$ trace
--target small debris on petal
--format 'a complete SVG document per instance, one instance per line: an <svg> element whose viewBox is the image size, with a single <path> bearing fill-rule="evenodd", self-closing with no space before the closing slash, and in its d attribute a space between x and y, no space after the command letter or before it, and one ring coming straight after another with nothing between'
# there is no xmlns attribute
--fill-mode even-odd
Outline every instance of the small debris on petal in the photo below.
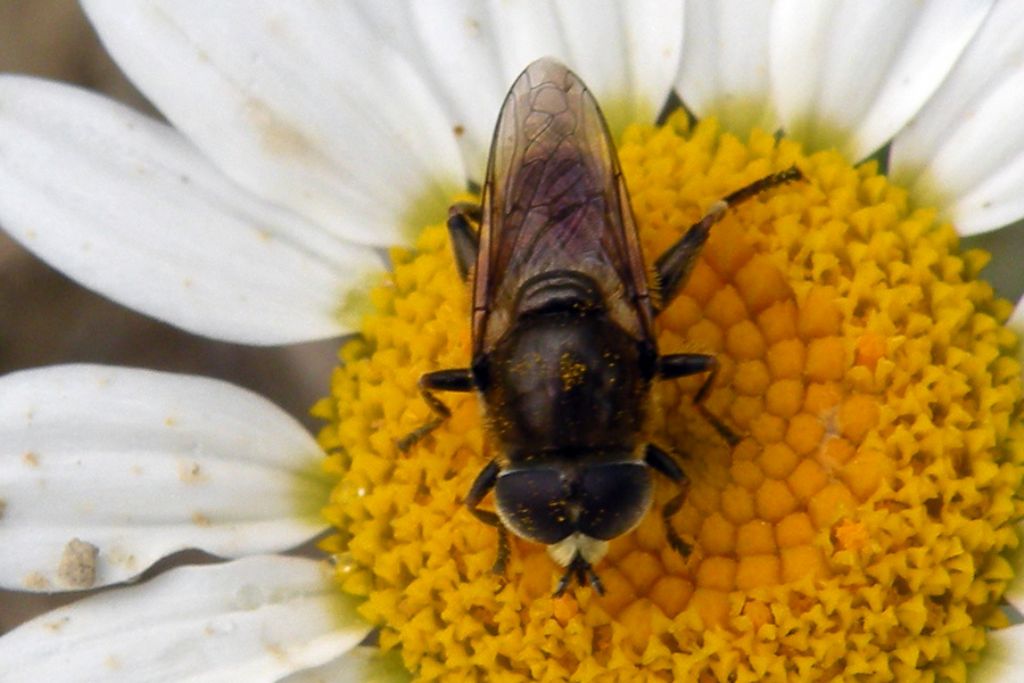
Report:
<svg viewBox="0 0 1024 683"><path fill-rule="evenodd" d="M199 463L195 461L190 461L182 460L178 462L178 474L179 480L186 484L196 484L206 480Z"/></svg>
<svg viewBox="0 0 1024 683"><path fill-rule="evenodd" d="M23 462L30 467L38 467L40 462L38 454L30 451L25 453L22 457Z"/></svg>
<svg viewBox="0 0 1024 683"><path fill-rule="evenodd" d="M32 572L25 577L23 581L23 585L26 589L36 591L43 591L49 588L50 584L44 575L39 572Z"/></svg>
<svg viewBox="0 0 1024 683"><path fill-rule="evenodd" d="M57 575L60 582L69 587L77 589L86 589L91 587L95 584L96 574L96 563L99 549L94 545L75 538L66 545L58 568Z"/></svg>

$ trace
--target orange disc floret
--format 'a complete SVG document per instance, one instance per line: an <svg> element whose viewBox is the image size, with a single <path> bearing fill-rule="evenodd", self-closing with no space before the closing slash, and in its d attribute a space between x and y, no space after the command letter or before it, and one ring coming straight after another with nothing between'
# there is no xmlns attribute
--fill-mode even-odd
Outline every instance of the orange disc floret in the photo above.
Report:
<svg viewBox="0 0 1024 683"><path fill-rule="evenodd" d="M784 443L774 443L766 446L763 451L759 462L765 474L770 477L777 479L783 479L790 474L800 461L796 453Z"/></svg>
<svg viewBox="0 0 1024 683"><path fill-rule="evenodd" d="M802 459L787 480L790 489L798 499L806 503L812 496L825 487L829 479L829 475L819 463L812 459Z"/></svg>
<svg viewBox="0 0 1024 683"><path fill-rule="evenodd" d="M774 522L782 518L797 508L798 501L784 482L770 479L762 483L756 493L756 508L761 519Z"/></svg>
<svg viewBox="0 0 1024 683"><path fill-rule="evenodd" d="M819 382L842 379L848 364L846 360L843 340L839 337L822 337L808 341L806 353L805 373L807 378L812 381Z"/></svg>
<svg viewBox="0 0 1024 683"><path fill-rule="evenodd" d="M729 284L718 289L712 296L705 309L705 315L722 329L726 329L744 322L748 322L746 308L736 289Z"/></svg>
<svg viewBox="0 0 1024 683"><path fill-rule="evenodd" d="M704 519L698 541L703 551L713 555L725 555L733 552L736 541L736 526L719 512L715 512Z"/></svg>
<svg viewBox="0 0 1024 683"><path fill-rule="evenodd" d="M696 584L699 588L729 591L734 588L737 563L733 558L721 556L710 556L702 562L696 576Z"/></svg>
<svg viewBox="0 0 1024 683"><path fill-rule="evenodd" d="M745 360L738 363L733 381L733 387L737 393L755 397L763 396L771 381L767 366L762 360Z"/></svg>
<svg viewBox="0 0 1024 683"><path fill-rule="evenodd" d="M706 121L693 128L678 115L664 126L628 128L619 151L648 265L726 192L795 163L808 179L774 189L731 210L716 227L681 293L655 321L661 353L714 353L722 366L705 406L739 439L732 447L691 403L705 376L655 382L648 421L636 442L654 442L677 454L691 492L669 523L694 550L685 558L669 546L661 509L680 490L657 474L652 509L635 529L613 541L595 568L607 593L573 584L560 599L550 597L563 571L540 545L514 538L504 578L492 574L498 535L461 505L473 480L496 451L472 395L439 393L454 415L406 454L394 442L432 416L415 386L421 373L470 365L469 288L457 276L443 225L424 229L414 249L395 249L390 281L372 289L361 335L343 345L330 396L315 409L328 423L319 439L330 455L324 470L338 481L323 514L339 531L321 544L333 556L341 589L363 598L361 613L379 627L381 647L398 649L416 680L576 681L693 680L792 680L962 681L984 642L1013 569L1005 554L1018 542L1012 523L1024 514L1017 492L1024 477L1020 365L1012 356L1016 339L1002 325L1011 309L975 278L983 257L958 251L955 231L934 221L935 212L908 209L907 196L868 163L852 168L831 151L803 158L794 144L757 133L745 145Z"/></svg>
<svg viewBox="0 0 1024 683"><path fill-rule="evenodd" d="M886 350L886 344L885 339L882 335L868 331L861 335L856 342L856 364L866 367L873 371L877 364L878 360L884 357Z"/></svg>
<svg viewBox="0 0 1024 683"><path fill-rule="evenodd" d="M777 545L781 548L785 548L810 544L814 536L814 529L810 518L806 512L797 512L789 515L778 522L775 528L775 534Z"/></svg>
<svg viewBox="0 0 1024 683"><path fill-rule="evenodd" d="M737 529L735 553L740 556L773 553L776 549L773 525L762 519L757 519L744 524Z"/></svg>
<svg viewBox="0 0 1024 683"><path fill-rule="evenodd" d="M725 349L732 358L739 361L745 361L759 359L765 354L765 344L761 332L754 322L748 319L744 319L731 326L727 332Z"/></svg>
<svg viewBox="0 0 1024 683"><path fill-rule="evenodd" d="M788 301L791 295L783 274L763 254L755 254L735 275L734 282L749 311L757 315L777 302ZM782 321L774 317L781 315L779 311L772 313L764 312L757 320L764 332L776 337L783 332L780 328L786 324ZM795 324L792 329L795 334ZM767 319L769 323L763 323Z"/></svg>
<svg viewBox="0 0 1024 683"><path fill-rule="evenodd" d="M872 449L865 449L844 465L841 476L843 480L854 495L861 500L867 500L877 489L886 476L889 464L882 452Z"/></svg>
<svg viewBox="0 0 1024 683"><path fill-rule="evenodd" d="M803 403L804 383L799 378L777 380L768 387L765 397L765 409L769 412L780 417L787 418L794 416L800 410Z"/></svg>
<svg viewBox="0 0 1024 683"><path fill-rule="evenodd" d="M841 314L836 303L838 298L835 288L828 286L813 286L799 309L798 328L799 335L806 340L817 337L823 337L840 333Z"/></svg>
<svg viewBox="0 0 1024 683"><path fill-rule="evenodd" d="M869 431L874 428L879 418L878 402L873 397L858 394L850 397L841 405L839 416L840 428L844 436L854 443L859 443Z"/></svg>
<svg viewBox="0 0 1024 683"><path fill-rule="evenodd" d="M766 358L771 375L774 379L798 379L802 377L804 370L806 352L804 343L798 339L790 338L777 341L768 348Z"/></svg>
<svg viewBox="0 0 1024 683"><path fill-rule="evenodd" d="M814 453L821 447L825 433L825 425L820 417L806 413L801 413L794 416L789 422L785 438L786 443L796 452L801 455L806 455Z"/></svg>
<svg viewBox="0 0 1024 683"><path fill-rule="evenodd" d="M767 343L771 344L796 337L797 331L797 308L795 302L791 299L783 299L777 301L757 316L757 321Z"/></svg>
<svg viewBox="0 0 1024 683"><path fill-rule="evenodd" d="M751 555L740 558L736 576L736 585L739 590L749 590L761 587L773 586L779 584L781 564L780 558L776 553L758 555Z"/></svg>

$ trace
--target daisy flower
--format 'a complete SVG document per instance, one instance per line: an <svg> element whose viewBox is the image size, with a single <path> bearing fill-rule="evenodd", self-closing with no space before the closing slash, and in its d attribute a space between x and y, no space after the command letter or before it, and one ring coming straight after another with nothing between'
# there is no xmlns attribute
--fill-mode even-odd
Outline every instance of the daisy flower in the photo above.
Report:
<svg viewBox="0 0 1024 683"><path fill-rule="evenodd" d="M960 248L959 236L995 230L1024 217L1023 5L997 2L288 3L88 0L85 9L112 56L170 123L157 122L81 89L14 75L0 76L0 226L44 260L100 294L196 334L250 344L283 344L348 334L328 395L314 409L327 425L315 439L265 399L218 381L125 368L68 366L18 372L0 379L0 579L6 589L47 592L110 587L0 636L0 679L7 680L799 680L1013 680L1024 634L1001 609L1024 596L1015 549L1024 453L1020 372L1011 306L978 277L988 255ZM662 352L714 352L723 366L707 405L742 437L726 445L691 406L695 383L657 384L648 437L681 453L692 489L672 524L695 548L688 560L670 550L659 514L613 542L598 569L607 594L582 586L552 598L560 570L539 546L514 539L505 577L492 574L497 536L461 506L471 482L487 461L479 410L470 397L454 396L451 419L405 454L394 443L430 417L415 385L420 374L469 362L469 301L445 240L447 205L477 196L494 121L509 83L528 63L547 54L566 62L595 92L616 135L644 252L650 263L715 201L756 178L797 164L808 180L773 190L733 211L718 225L682 294L657 319ZM228 559L138 580L156 560L187 547ZM319 541L330 563L280 554L331 528ZM655 122L673 90L686 106ZM656 506L673 493L658 484Z"/></svg>

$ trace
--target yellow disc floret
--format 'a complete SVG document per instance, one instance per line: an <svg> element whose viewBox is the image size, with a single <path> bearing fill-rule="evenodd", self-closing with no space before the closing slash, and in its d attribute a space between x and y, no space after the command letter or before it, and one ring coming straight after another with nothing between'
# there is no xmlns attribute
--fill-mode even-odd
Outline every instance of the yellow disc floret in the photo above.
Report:
<svg viewBox="0 0 1024 683"><path fill-rule="evenodd" d="M619 151L648 264L716 200L757 178L797 163L809 180L773 190L733 211L716 227L684 291L657 319L659 351L714 353L723 366L706 406L742 438L731 449L691 404L702 377L657 383L647 439L672 449L693 484L672 524L695 550L685 559L669 548L661 516L652 511L636 530L615 540L596 569L608 593L573 586L563 598L551 597L561 571L539 545L514 539L505 578L493 575L497 533L470 515L461 502L490 455L477 402L470 394L445 394L453 417L407 453L394 442L431 418L415 384L423 372L469 365L469 287L458 278L443 225L425 229L413 250L393 250L394 271L375 291L360 337L345 344L329 397L316 410L329 423L320 436L337 483L325 514L339 531L322 545L334 555L341 588L364 598L362 614L381 627L381 647L398 649L418 680L469 681L690 681L965 680L967 666L984 646L986 629L1003 624L998 602L1012 574L1005 552L1018 544L1012 523L1024 510L1016 497L1024 470L1020 367L1012 354L1017 340L1003 325L1011 309L977 276L986 256L959 250L954 228L936 222L932 211L908 208L905 191L890 185L871 163L852 168L835 152L802 157L795 144L755 132L746 145L705 121L691 130L680 115L661 128L634 126L626 131ZM656 511L675 491L658 482Z"/></svg>

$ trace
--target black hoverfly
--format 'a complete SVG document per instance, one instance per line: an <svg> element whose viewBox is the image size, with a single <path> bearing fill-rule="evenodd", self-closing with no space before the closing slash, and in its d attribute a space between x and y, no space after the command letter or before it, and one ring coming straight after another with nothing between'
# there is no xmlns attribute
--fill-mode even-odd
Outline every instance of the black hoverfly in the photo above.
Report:
<svg viewBox="0 0 1024 683"><path fill-rule="evenodd" d="M689 483L682 469L665 450L641 438L653 381L706 373L707 377L693 399L695 405L728 442L737 438L703 406L719 367L714 356L692 353L658 355L653 319L682 289L713 226L731 205L802 175L795 168L760 179L719 201L655 262L650 284L614 143L595 99L576 75L559 62L547 57L531 63L515 81L501 109L492 141L481 206L457 204L449 211L448 228L458 269L463 279L473 278L471 367L441 370L422 375L419 390L435 417L398 442L405 451L451 415L433 391L477 392L499 454L480 471L465 501L476 518L498 528L499 548L494 570L502 574L509 552L508 529L522 538L547 545L550 556L566 569L554 594L562 595L573 578L604 592L593 566L604 554L609 540L634 529L652 505L652 469L676 483L680 491L662 508L668 543L684 556L691 550L668 521L684 502ZM482 498L494 490L497 512L479 509Z"/></svg>

